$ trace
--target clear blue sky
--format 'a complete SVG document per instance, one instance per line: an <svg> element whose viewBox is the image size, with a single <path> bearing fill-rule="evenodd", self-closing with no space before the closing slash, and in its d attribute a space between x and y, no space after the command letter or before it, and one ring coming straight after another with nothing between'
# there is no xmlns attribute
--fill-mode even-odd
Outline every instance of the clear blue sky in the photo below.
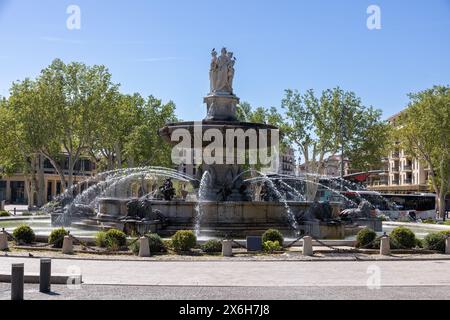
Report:
<svg viewBox="0 0 450 320"><path fill-rule="evenodd" d="M202 119L206 111L201 99L209 89L208 71L211 49L225 46L232 50L238 59L236 67L235 92L242 100L250 102L254 106L279 106L285 88L304 90L313 88L317 91L338 85L347 90L353 90L362 98L364 103L382 109L385 117L400 111L407 102L407 93L427 88L435 84L450 84L450 0L411 1L401 0L364 1L296 0L238 0L216 1L194 0L135 0L121 1L99 0L0 0L0 95L7 96L11 81L35 76L55 58L109 66L115 82L121 83L124 93L139 92L145 96L152 94L165 101L172 100L176 103L178 116L186 120ZM367 7L372 4L380 5L382 15L382 29L370 31L366 28ZM70 31L66 28L67 8L71 3L81 7L81 30Z"/></svg>

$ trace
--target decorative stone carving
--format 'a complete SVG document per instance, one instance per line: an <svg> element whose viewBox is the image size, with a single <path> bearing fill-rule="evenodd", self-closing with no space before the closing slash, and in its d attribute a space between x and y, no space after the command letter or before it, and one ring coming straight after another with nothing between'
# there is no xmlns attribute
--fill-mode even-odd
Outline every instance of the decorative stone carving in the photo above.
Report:
<svg viewBox="0 0 450 320"><path fill-rule="evenodd" d="M219 57L215 49L213 49L211 54L212 56L211 64L210 73L211 94L217 93L222 94L226 94L233 95L233 82L235 70L234 69L236 58L234 57L232 52L228 52L226 48L222 48L221 53Z"/></svg>

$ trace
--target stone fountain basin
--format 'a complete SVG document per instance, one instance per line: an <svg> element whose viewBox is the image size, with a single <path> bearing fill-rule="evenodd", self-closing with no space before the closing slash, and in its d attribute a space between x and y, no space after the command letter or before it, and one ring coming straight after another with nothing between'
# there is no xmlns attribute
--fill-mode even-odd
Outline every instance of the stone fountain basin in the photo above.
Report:
<svg viewBox="0 0 450 320"><path fill-rule="evenodd" d="M169 226L166 230L168 234L175 232L180 229L193 229L197 215L197 207L200 206L201 218L201 226L210 236L221 235L231 235L236 236L259 235L269 228L276 228L289 236L293 231L288 219L284 203L262 202L207 202L171 201L155 201L151 202L153 210L159 210L169 221ZM336 224L314 221L306 221L300 225L300 231L325 239L343 239L345 235L345 226L341 224ZM98 221L104 221L111 222L127 215L127 209L126 205L131 199L105 198L99 200L99 212L97 217ZM289 202L290 209L294 215L306 211L312 202ZM331 203L333 210L333 215L337 217L340 211L340 203Z"/></svg>
<svg viewBox="0 0 450 320"><path fill-rule="evenodd" d="M255 201L249 202L220 202L208 201L199 203L187 201L162 201L156 200L151 202L152 210L159 210L165 217L178 222L193 222L197 215L196 207L199 206L202 213L202 223L214 222L217 223L259 223L282 222L288 222L285 205L283 203L267 202L259 202ZM119 218L127 216L127 203L132 199L107 198L99 199L99 211L98 218ZM288 202L290 208L293 214L299 214L307 210L312 202ZM333 210L333 216L338 218L340 211L341 203L330 203Z"/></svg>

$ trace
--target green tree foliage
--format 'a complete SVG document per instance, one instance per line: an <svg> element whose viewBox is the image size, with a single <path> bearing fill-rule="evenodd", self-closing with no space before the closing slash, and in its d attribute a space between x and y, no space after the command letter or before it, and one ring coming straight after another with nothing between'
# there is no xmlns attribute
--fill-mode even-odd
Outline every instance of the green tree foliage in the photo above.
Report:
<svg viewBox="0 0 450 320"><path fill-rule="evenodd" d="M76 164L83 157L90 156L98 165L100 170L110 170L126 166L163 165L170 166L170 146L162 142L156 130L168 122L176 121L174 102L164 103L152 96L145 99L138 94L124 95L119 92L119 85L112 82L112 77L106 67L97 65L91 66L75 62L67 64L56 58L35 80L26 79L12 85L9 98L0 100L0 129L2 133L0 137L0 168L4 174L23 172L29 178L31 189L27 191L30 203L35 192L44 190L43 179L43 167L44 157L49 160L58 173L63 186L70 187L74 184L74 172Z"/></svg>
<svg viewBox="0 0 450 320"><path fill-rule="evenodd" d="M445 213L445 197L449 193L450 183L450 87L446 86L435 86L435 87L416 93L410 95L410 103L406 110L400 115L398 126L395 131L394 135L408 153L416 157L425 163L430 170L430 177L431 183L438 197L438 205L440 217L444 217Z"/></svg>
<svg viewBox="0 0 450 320"><path fill-rule="evenodd" d="M389 126L381 120L381 111L363 105L360 99L352 92L346 92L338 87L323 91L319 98L312 89L303 94L293 90L286 90L284 99L282 101L282 107L286 113L286 124L284 128L290 141L297 146L304 160L308 172L323 173L325 157L341 153L341 146L344 145L344 154L351 159L353 167L363 170L368 169L379 164L381 157L387 146L387 141Z"/></svg>

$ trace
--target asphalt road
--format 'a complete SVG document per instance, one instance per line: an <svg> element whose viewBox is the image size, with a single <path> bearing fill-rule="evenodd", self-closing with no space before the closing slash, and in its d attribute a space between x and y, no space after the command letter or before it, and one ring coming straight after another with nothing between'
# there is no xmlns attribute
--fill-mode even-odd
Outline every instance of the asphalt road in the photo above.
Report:
<svg viewBox="0 0 450 320"><path fill-rule="evenodd" d="M199 300L278 300L396 300L400 299L413 300L436 300L449 299L450 286L391 287L384 287L372 290L365 287L357 287L347 286L339 287L335 286L315 287L225 287L179 286L127 286L83 285L78 289L70 289L62 285L53 285L51 294L39 293L38 285L26 285L24 295L26 300ZM0 284L0 300L10 300L10 284Z"/></svg>

